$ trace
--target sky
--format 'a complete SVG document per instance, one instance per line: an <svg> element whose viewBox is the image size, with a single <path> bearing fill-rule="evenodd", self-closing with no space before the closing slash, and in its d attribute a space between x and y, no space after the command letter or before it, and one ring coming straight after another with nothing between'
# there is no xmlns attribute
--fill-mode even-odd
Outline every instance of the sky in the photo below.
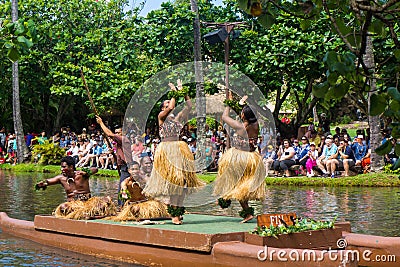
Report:
<svg viewBox="0 0 400 267"><path fill-rule="evenodd" d="M158 9L161 7L161 3L164 2L168 2L168 0L147 0L142 11L141 11L140 15L144 16L149 12L152 10ZM218 5L222 5L222 0L213 0L214 4ZM135 2L139 3L142 1L132 1ZM186 0L189 2L190 2L190 0Z"/></svg>

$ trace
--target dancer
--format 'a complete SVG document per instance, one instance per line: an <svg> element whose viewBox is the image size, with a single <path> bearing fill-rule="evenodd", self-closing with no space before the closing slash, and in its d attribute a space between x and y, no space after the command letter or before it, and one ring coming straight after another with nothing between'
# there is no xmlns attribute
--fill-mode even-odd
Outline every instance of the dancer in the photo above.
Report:
<svg viewBox="0 0 400 267"><path fill-rule="evenodd" d="M115 134L105 125L100 116L96 115L96 121L100 126L103 131L107 137L104 138L110 137L116 144L116 161L117 167L119 171L120 177L119 186L123 180L130 176L128 170L128 163L132 162L132 155L130 152L130 148L131 146L128 139L122 132L122 128L119 127L115 129ZM119 205L123 205L119 200L118 203ZM118 191L119 194L120 189L119 187Z"/></svg>
<svg viewBox="0 0 400 267"><path fill-rule="evenodd" d="M146 184L146 180L141 176L140 172L139 163L135 161L133 161L128 170L130 174L130 177L125 179L121 184L121 190L119 196L120 199L125 203L122 208L118 215L110 218L111 220L116 221L124 221L135 220L137 221L145 219L160 218L168 218L167 205L159 201L155 200L149 199L142 193L142 189Z"/></svg>
<svg viewBox="0 0 400 267"><path fill-rule="evenodd" d="M91 174L98 172L97 168L86 169L83 171L75 171L75 162L74 158L70 156L66 156L61 159L61 168L62 174L55 176L55 177L38 182L35 186L37 190L41 189L45 190L49 185L61 184L64 188L67 195L67 202L60 204L54 212L54 216L72 219L88 219L96 217L102 217L115 214L116 209L110 197L92 197L91 194L89 184L89 178Z"/></svg>
<svg viewBox="0 0 400 267"><path fill-rule="evenodd" d="M179 137L182 126L181 121L186 121L192 106L189 96L185 95L186 104L184 109L175 116L171 113L175 108L176 101L174 97L169 100L165 100L161 105L158 117L159 129L159 134L162 140L155 152L153 166L150 179L144 189L144 193L155 198L163 197L164 199L169 197L168 204L168 212L172 218L172 223L177 225L182 224L182 216L185 210L183 203L186 194L189 194L205 184L196 177L195 169L194 158L188 147L187 143L183 141L179 141ZM178 90L172 82L169 85L172 91L182 90L182 84L179 79L177 82Z"/></svg>
<svg viewBox="0 0 400 267"><path fill-rule="evenodd" d="M38 182L35 186L36 189L41 189L45 190L48 186L57 184L61 184L64 188L67 195L67 201L80 200L87 201L91 196L88 177L92 174L97 173L97 168L91 168L86 171L76 171L75 166L75 162L74 158L70 156L66 156L61 159L61 174L49 179L42 181Z"/></svg>
<svg viewBox="0 0 400 267"><path fill-rule="evenodd" d="M214 194L222 197L218 199L218 203L222 208L226 208L230 205L231 199L237 199L242 207L240 214L243 219L240 223L244 223L254 218L254 209L248 205L248 200L264 200L265 196L265 178L266 174L265 165L263 164L261 155L256 151L259 129L259 125L256 116L249 106L245 105L242 110L240 115L242 122L233 119L229 117L230 108L226 106L221 119L237 132L235 135L230 137L232 147L224 153L219 161L218 175L215 181ZM240 101L242 102L247 96Z"/></svg>

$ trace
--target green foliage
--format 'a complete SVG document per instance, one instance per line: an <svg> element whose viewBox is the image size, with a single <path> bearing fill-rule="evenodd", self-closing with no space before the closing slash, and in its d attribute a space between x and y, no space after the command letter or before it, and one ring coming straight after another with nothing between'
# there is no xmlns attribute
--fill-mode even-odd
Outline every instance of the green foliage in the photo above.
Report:
<svg viewBox="0 0 400 267"><path fill-rule="evenodd" d="M21 19L15 22L12 22L8 19L4 18L0 18L0 55L5 53L10 61L14 62L18 60L22 54L26 54L33 45L33 43L37 38L34 24L32 20L29 20L26 22ZM0 5L0 11L2 8Z"/></svg>
<svg viewBox="0 0 400 267"><path fill-rule="evenodd" d="M51 165L60 164L60 159L66 155L66 151L62 148L49 142L49 140L45 140L45 141L42 145L38 144L33 146L32 153L32 162L37 160L37 163L41 165Z"/></svg>
<svg viewBox="0 0 400 267"><path fill-rule="evenodd" d="M286 226L282 224L277 226L270 225L269 227L258 227L254 230L249 232L263 237L272 236L278 238L279 235L284 234L288 234L307 231L312 231L326 229L332 229L337 218L337 215L333 221L318 221L311 219L307 218L301 219L295 219L294 225Z"/></svg>
<svg viewBox="0 0 400 267"><path fill-rule="evenodd" d="M393 174L395 174L400 175L400 169L398 168L394 168L394 166L392 164L388 164L384 166L384 173Z"/></svg>
<svg viewBox="0 0 400 267"><path fill-rule="evenodd" d="M352 120L348 115L344 115L342 119L341 120L342 125L343 124L347 124L351 122Z"/></svg>

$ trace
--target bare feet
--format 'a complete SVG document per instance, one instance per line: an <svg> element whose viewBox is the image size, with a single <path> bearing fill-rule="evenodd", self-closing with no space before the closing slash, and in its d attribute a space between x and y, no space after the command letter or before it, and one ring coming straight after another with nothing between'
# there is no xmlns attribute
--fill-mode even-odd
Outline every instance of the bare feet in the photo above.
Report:
<svg viewBox="0 0 400 267"><path fill-rule="evenodd" d="M183 223L180 218L181 217L173 217L172 219L172 223L176 225L181 225Z"/></svg>
<svg viewBox="0 0 400 267"><path fill-rule="evenodd" d="M252 215L248 215L247 217L243 219L240 223L245 223L253 219L255 217Z"/></svg>

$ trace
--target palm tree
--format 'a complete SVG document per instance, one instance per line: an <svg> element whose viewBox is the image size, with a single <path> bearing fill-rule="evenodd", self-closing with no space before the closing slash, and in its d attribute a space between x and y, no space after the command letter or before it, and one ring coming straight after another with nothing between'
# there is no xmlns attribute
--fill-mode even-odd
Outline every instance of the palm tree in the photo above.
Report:
<svg viewBox="0 0 400 267"><path fill-rule="evenodd" d="M12 67L12 74L13 82L12 80L13 96L13 115L14 129L16 137L17 147L17 154L18 162L21 163L23 162L27 149L24 139L24 134L23 130L21 114L20 109L20 105L19 82L19 74L18 61L14 61ZM12 21L15 22L18 20L18 0L12 0Z"/></svg>

